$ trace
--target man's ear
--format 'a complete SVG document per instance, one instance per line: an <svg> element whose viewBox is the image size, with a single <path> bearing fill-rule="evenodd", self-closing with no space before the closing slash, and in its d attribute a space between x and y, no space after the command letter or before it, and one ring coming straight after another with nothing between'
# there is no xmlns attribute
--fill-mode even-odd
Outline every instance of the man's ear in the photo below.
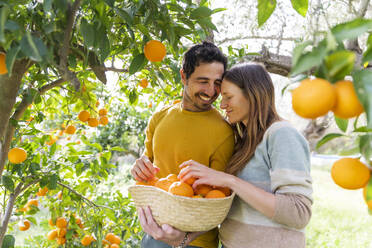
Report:
<svg viewBox="0 0 372 248"><path fill-rule="evenodd" d="M184 86L185 84L186 86L186 80L187 82L186 77L186 76L183 69L181 67L180 72L181 80Z"/></svg>

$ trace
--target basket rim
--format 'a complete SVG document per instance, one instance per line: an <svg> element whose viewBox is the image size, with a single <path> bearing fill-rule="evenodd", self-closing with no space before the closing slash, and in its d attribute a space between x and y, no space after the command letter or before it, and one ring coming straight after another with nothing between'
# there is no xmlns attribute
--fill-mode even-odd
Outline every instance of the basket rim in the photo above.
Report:
<svg viewBox="0 0 372 248"><path fill-rule="evenodd" d="M195 198L177 195L171 194L171 193L157 187L148 185L132 185L128 187L128 191L130 194L130 189L133 188L143 188L147 190L153 190L163 193L161 194L165 194L181 199L191 199L201 201L226 201L226 200L234 197L236 193L234 192L229 196L222 198Z"/></svg>

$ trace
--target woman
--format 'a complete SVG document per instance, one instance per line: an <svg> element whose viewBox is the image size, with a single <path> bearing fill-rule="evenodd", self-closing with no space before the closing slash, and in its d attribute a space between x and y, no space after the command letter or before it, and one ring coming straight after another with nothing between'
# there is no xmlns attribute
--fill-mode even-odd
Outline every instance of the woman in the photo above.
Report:
<svg viewBox="0 0 372 248"><path fill-rule="evenodd" d="M221 106L226 112L228 120L233 127L236 138L234 153L227 167L227 173L216 171L192 160L187 161L180 165L182 169L180 173L181 180L186 180L192 177L197 178L193 187L203 184L230 188L237 196L227 217L221 225L219 236L225 248L246 247L286 247L305 247L305 240L304 229L309 221L311 215L312 193L308 144L301 134L287 122L282 120L276 112L273 82L267 72L260 64L243 64L234 67L225 73L221 88L222 99Z"/></svg>

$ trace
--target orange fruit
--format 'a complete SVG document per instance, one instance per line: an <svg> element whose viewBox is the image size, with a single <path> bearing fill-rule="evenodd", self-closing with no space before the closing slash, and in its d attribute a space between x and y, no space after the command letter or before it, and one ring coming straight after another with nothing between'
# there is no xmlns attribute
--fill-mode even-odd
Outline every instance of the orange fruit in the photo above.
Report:
<svg viewBox="0 0 372 248"><path fill-rule="evenodd" d="M56 139L51 135L49 135L48 139L49 140L44 143L48 145L50 146L53 145L56 141Z"/></svg>
<svg viewBox="0 0 372 248"><path fill-rule="evenodd" d="M76 219L75 217L75 223L78 225L80 225L82 222L81 218L77 217Z"/></svg>
<svg viewBox="0 0 372 248"><path fill-rule="evenodd" d="M103 108L104 109L100 109L99 112L99 116L103 116L107 115L108 112L107 109Z"/></svg>
<svg viewBox="0 0 372 248"><path fill-rule="evenodd" d="M136 181L136 185L143 185L148 186L150 185L146 182L140 181Z"/></svg>
<svg viewBox="0 0 372 248"><path fill-rule="evenodd" d="M199 195L196 195L192 196L192 198L203 198L203 196Z"/></svg>
<svg viewBox="0 0 372 248"><path fill-rule="evenodd" d="M39 188L38 193L37 191L36 195L42 197L40 196L45 196L48 191L48 189L46 186L42 188Z"/></svg>
<svg viewBox="0 0 372 248"><path fill-rule="evenodd" d="M95 106L97 107L101 104L100 103L97 99Z"/></svg>
<svg viewBox="0 0 372 248"><path fill-rule="evenodd" d="M6 61L6 55L4 53L0 52L0 75L7 74L8 72L6 65L5 59Z"/></svg>
<svg viewBox="0 0 372 248"><path fill-rule="evenodd" d="M60 238L65 236L67 232L67 229L65 228L58 228L57 231L58 235L56 235Z"/></svg>
<svg viewBox="0 0 372 248"><path fill-rule="evenodd" d="M168 192L169 188L174 181L171 180L167 178L162 178L160 179L156 182L154 186L164 190Z"/></svg>
<svg viewBox="0 0 372 248"><path fill-rule="evenodd" d="M172 181L173 182L179 181L179 180L176 174L169 174L166 178Z"/></svg>
<svg viewBox="0 0 372 248"><path fill-rule="evenodd" d="M149 103L148 106L148 108L152 108L153 104L152 106L152 103Z"/></svg>
<svg viewBox="0 0 372 248"><path fill-rule="evenodd" d="M213 189L211 186L207 185L203 185L205 184L201 185L198 185L195 190L195 194L197 195L201 195L205 197L207 193Z"/></svg>
<svg viewBox="0 0 372 248"><path fill-rule="evenodd" d="M181 196L192 197L194 194L194 192L192 188L189 184L182 182L173 182L169 188L168 192L169 192L172 194Z"/></svg>
<svg viewBox="0 0 372 248"><path fill-rule="evenodd" d="M148 80L144 78L144 79L141 80L139 84L142 88L147 88L148 86Z"/></svg>
<svg viewBox="0 0 372 248"><path fill-rule="evenodd" d="M107 233L105 237L105 239L111 243L111 244L115 244L119 245L121 241L119 236L118 236L113 233Z"/></svg>
<svg viewBox="0 0 372 248"><path fill-rule="evenodd" d="M82 238L81 243L83 246L89 246L94 240L94 238L90 235L86 235Z"/></svg>
<svg viewBox="0 0 372 248"><path fill-rule="evenodd" d="M154 62L158 62L162 61L166 54L166 48L162 42L155 40L149 40L144 47L144 52L145 56L149 61Z"/></svg>
<svg viewBox="0 0 372 248"><path fill-rule="evenodd" d="M95 118L89 118L88 121L88 125L91 127L97 127L99 123L99 121Z"/></svg>
<svg viewBox="0 0 372 248"><path fill-rule="evenodd" d="M205 198L223 198L227 196L221 191L216 189L215 189L210 191L205 195Z"/></svg>
<svg viewBox="0 0 372 248"><path fill-rule="evenodd" d="M62 245L66 243L66 239L64 237L61 237L57 238L57 243L58 245Z"/></svg>
<svg viewBox="0 0 372 248"><path fill-rule="evenodd" d="M336 103L332 110L337 117L341 118L346 119L358 116L364 111L363 107L361 103L358 98L352 83L351 81L339 81L335 83L336 97Z"/></svg>
<svg viewBox="0 0 372 248"><path fill-rule="evenodd" d="M372 210L372 199L369 199L367 202L367 186L369 185L366 185L363 189L363 196L366 203L369 209Z"/></svg>
<svg viewBox="0 0 372 248"><path fill-rule="evenodd" d="M296 114L304 118L314 119L320 116L327 114L334 106L336 102L336 94L335 87L331 83L326 80L319 78L313 79L307 79L303 80L297 88L292 91L292 106Z"/></svg>
<svg viewBox="0 0 372 248"><path fill-rule="evenodd" d="M28 220L24 220L22 224L19 225L19 230L21 231L25 231L29 229L31 224L32 223Z"/></svg>
<svg viewBox="0 0 372 248"><path fill-rule="evenodd" d="M107 116L102 116L101 118L100 116L99 123L100 124L104 126L107 125L109 121Z"/></svg>
<svg viewBox="0 0 372 248"><path fill-rule="evenodd" d="M89 119L90 115L90 113L88 111L84 110L80 112L78 116L78 119L83 122L85 122Z"/></svg>
<svg viewBox="0 0 372 248"><path fill-rule="evenodd" d="M57 193L57 197L60 201L61 200L63 195L62 191L60 191Z"/></svg>
<svg viewBox="0 0 372 248"><path fill-rule="evenodd" d="M58 234L58 230L56 229L52 230L47 234L47 239L49 240L53 240L57 238Z"/></svg>
<svg viewBox="0 0 372 248"><path fill-rule="evenodd" d="M102 245L109 245L110 247L110 242L105 239L102 240Z"/></svg>
<svg viewBox="0 0 372 248"><path fill-rule="evenodd" d="M12 148L8 153L8 159L11 163L18 164L24 162L27 158L27 152L22 148L14 147L16 148Z"/></svg>
<svg viewBox="0 0 372 248"><path fill-rule="evenodd" d="M148 185L154 186L155 184L159 179L158 177L154 176L154 177L147 181Z"/></svg>
<svg viewBox="0 0 372 248"><path fill-rule="evenodd" d="M67 225L67 221L64 217L60 217L56 219L56 226L59 228L65 228Z"/></svg>
<svg viewBox="0 0 372 248"><path fill-rule="evenodd" d="M121 247L117 244L113 244L109 247L112 248L118 248Z"/></svg>
<svg viewBox="0 0 372 248"><path fill-rule="evenodd" d="M226 187L216 187L215 189L222 191L225 195L226 196L230 196L231 195L231 191L230 188Z"/></svg>
<svg viewBox="0 0 372 248"><path fill-rule="evenodd" d="M65 133L70 134L71 134L71 135L75 133L76 129L76 127L72 125L68 125L65 130Z"/></svg>
<svg viewBox="0 0 372 248"><path fill-rule="evenodd" d="M25 207L27 210L27 211L31 210L31 206L34 205L32 206L38 207L38 200L36 199L31 199L26 203Z"/></svg>
<svg viewBox="0 0 372 248"><path fill-rule="evenodd" d="M64 130L60 130L58 136L62 136L64 132Z"/></svg>
<svg viewBox="0 0 372 248"><path fill-rule="evenodd" d="M359 189L363 187L368 183L370 176L370 172L368 167L357 159L355 158L343 158L336 161L333 165L331 169L331 175L334 182L338 185L343 188L352 190L353 189Z"/></svg>
<svg viewBox="0 0 372 248"><path fill-rule="evenodd" d="M176 104L182 101L179 99L177 99L173 101L173 104Z"/></svg>
<svg viewBox="0 0 372 248"><path fill-rule="evenodd" d="M55 223L54 223L52 218L51 217L48 221L48 223L51 227L55 226Z"/></svg>

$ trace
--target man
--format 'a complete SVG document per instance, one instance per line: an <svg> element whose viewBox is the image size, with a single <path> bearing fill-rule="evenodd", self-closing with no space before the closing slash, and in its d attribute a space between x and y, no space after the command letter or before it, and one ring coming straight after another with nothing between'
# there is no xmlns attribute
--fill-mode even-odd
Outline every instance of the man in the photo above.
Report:
<svg viewBox="0 0 372 248"><path fill-rule="evenodd" d="M185 54L182 67L180 71L182 82L184 86L183 98L181 102L172 106L168 106L157 112L151 117L146 132L145 151L143 156L136 161L131 172L135 180L146 181L156 176L160 178L172 173L177 175L180 171L179 164L191 159L217 170L223 171L233 152L234 142L233 132L226 121L212 105L219 95L223 74L226 69L227 59L215 45L209 42L205 42L192 46ZM143 230L147 233L142 241L142 247L148 248L167 247L195 247L218 248L217 229L202 233L188 233L182 232L168 225L158 226L152 217L150 208L139 209L139 217Z"/></svg>

